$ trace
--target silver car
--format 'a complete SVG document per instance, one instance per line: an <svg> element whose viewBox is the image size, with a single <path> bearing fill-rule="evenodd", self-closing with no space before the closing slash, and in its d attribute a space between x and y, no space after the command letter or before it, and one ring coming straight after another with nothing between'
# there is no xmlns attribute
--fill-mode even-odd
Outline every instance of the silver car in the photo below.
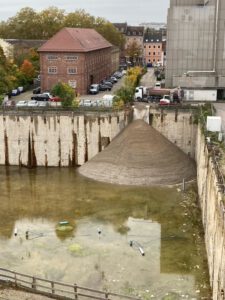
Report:
<svg viewBox="0 0 225 300"><path fill-rule="evenodd" d="M18 101L16 104L16 107L26 107L28 105L28 101L24 100L20 100L22 101Z"/></svg>
<svg viewBox="0 0 225 300"><path fill-rule="evenodd" d="M30 107L38 107L39 106L39 102L36 100L32 100L28 102L27 106Z"/></svg>

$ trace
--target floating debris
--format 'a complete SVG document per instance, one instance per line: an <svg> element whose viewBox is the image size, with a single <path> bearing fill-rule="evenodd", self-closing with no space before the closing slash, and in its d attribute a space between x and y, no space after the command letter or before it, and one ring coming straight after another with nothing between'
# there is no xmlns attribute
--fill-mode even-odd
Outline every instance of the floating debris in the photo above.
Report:
<svg viewBox="0 0 225 300"><path fill-rule="evenodd" d="M130 247L134 247L138 248L138 249L143 257L145 254L143 247L136 241L131 240L130 243Z"/></svg>
<svg viewBox="0 0 225 300"><path fill-rule="evenodd" d="M74 230L74 226L73 226L67 221L61 221L57 224L56 229L56 231L61 232L69 232Z"/></svg>

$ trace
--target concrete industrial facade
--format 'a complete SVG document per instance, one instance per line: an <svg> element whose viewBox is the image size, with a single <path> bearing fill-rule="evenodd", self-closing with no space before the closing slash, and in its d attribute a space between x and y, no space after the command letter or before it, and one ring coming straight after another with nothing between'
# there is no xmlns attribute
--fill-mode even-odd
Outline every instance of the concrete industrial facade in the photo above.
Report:
<svg viewBox="0 0 225 300"><path fill-rule="evenodd" d="M198 89L203 88L218 89L218 97L224 97L225 83L225 1L221 0L171 0L168 12L167 50L166 86L171 87L180 86L184 88L194 88Z"/></svg>

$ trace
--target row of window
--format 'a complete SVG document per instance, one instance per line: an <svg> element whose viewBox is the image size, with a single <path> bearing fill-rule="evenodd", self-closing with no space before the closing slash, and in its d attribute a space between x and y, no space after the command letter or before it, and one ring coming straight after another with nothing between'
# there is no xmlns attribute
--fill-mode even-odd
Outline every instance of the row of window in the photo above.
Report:
<svg viewBox="0 0 225 300"><path fill-rule="evenodd" d="M158 54L155 52L151 52L153 53L149 52L149 55L161 55L161 52L158 52Z"/></svg>
<svg viewBox="0 0 225 300"><path fill-rule="evenodd" d="M64 58L64 60L69 61L74 61L78 60L78 56L72 55L66 55L62 58ZM57 55L51 55L53 54L49 55L48 54L47 59L52 61L53 60L58 60L60 57Z"/></svg>
<svg viewBox="0 0 225 300"><path fill-rule="evenodd" d="M155 61L160 62L159 58L158 60L154 59L153 60L149 59L148 62L152 63L153 62L157 62Z"/></svg>
<svg viewBox="0 0 225 300"><path fill-rule="evenodd" d="M48 68L48 74L57 74L58 72L58 68L55 66L51 66L49 67ZM67 70L67 74L72 75L77 74L77 68L75 67L68 67Z"/></svg>
<svg viewBox="0 0 225 300"><path fill-rule="evenodd" d="M158 44L158 48L161 48L160 44L159 46ZM153 47L154 48L156 48L155 44ZM144 45L144 48L146 48L146 45ZM151 45L149 45L149 48L151 48Z"/></svg>

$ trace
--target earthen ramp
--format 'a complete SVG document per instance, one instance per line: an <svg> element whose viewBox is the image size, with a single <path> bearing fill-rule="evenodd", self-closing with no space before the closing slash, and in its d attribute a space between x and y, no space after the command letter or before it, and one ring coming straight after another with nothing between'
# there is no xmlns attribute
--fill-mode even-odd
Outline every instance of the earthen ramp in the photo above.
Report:
<svg viewBox="0 0 225 300"><path fill-rule="evenodd" d="M111 143L105 150L101 152L92 159L79 168L79 173L94 180L116 184L145 186L143 185L171 185L181 183L183 179L190 180L195 177L195 165L193 160L191 159L176 146L154 129L142 120L135 120L121 132Z"/></svg>

